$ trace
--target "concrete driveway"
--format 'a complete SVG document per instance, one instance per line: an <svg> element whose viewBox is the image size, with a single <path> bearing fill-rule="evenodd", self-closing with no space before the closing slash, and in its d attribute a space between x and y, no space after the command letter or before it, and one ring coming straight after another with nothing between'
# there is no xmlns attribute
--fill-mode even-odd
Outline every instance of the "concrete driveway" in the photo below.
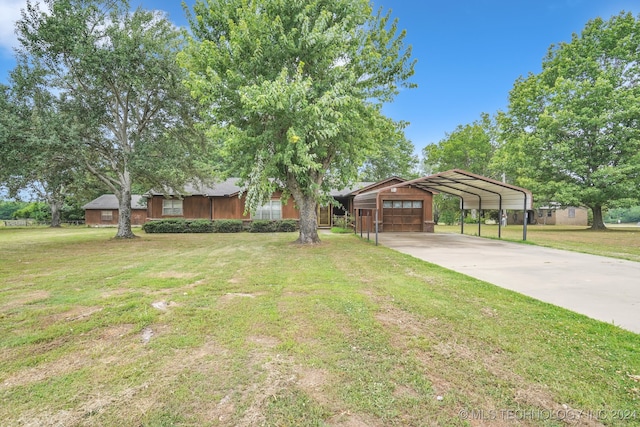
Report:
<svg viewBox="0 0 640 427"><path fill-rule="evenodd" d="M598 256L456 234L410 233L379 233L379 244L467 275L585 315L606 322L640 334L640 263Z"/></svg>

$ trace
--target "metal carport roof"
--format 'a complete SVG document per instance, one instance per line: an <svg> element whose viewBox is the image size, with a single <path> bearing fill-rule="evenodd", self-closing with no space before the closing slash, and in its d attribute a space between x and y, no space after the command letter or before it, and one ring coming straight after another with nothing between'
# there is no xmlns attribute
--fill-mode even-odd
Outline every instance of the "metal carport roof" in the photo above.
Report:
<svg viewBox="0 0 640 427"><path fill-rule="evenodd" d="M471 209L520 210L527 211L532 210L533 202L532 193L528 190L460 169L453 169L447 171L419 178L369 192L357 195L354 200L354 209L379 209L379 193L392 187L413 186L429 191L449 194L459 197L461 201L461 210ZM523 220L523 240L526 240L526 220Z"/></svg>
<svg viewBox="0 0 640 427"><path fill-rule="evenodd" d="M528 190L459 169L451 170L405 182L401 185L412 185L426 190L450 194L461 198L461 209L499 209L522 210L532 210L532 193Z"/></svg>

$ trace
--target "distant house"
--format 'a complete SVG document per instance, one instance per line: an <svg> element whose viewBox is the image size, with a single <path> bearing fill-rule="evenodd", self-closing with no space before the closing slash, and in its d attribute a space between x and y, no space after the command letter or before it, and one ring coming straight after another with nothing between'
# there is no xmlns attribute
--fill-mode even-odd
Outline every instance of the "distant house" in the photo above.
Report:
<svg viewBox="0 0 640 427"><path fill-rule="evenodd" d="M540 207L533 211L528 212L528 224L548 225L588 226L588 209L584 207L569 207L563 208L559 206L546 206ZM522 225L523 212L512 212L508 217L508 224Z"/></svg>
<svg viewBox="0 0 640 427"><path fill-rule="evenodd" d="M97 198L83 206L85 213L85 223L90 226L104 226L117 225L119 217L119 205L117 197L112 194L106 194ZM146 199L141 195L132 195L131 225L141 225L146 222L147 212Z"/></svg>
<svg viewBox="0 0 640 427"><path fill-rule="evenodd" d="M541 207L536 210L536 220L537 224L548 225L560 225L583 226L588 226L588 209L584 207L568 207L564 208L549 206L544 207Z"/></svg>

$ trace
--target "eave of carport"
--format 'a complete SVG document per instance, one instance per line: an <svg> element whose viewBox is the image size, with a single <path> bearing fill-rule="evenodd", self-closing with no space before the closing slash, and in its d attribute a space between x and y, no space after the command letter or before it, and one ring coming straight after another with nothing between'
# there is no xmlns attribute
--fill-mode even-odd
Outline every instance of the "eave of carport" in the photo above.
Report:
<svg viewBox="0 0 640 427"><path fill-rule="evenodd" d="M419 178L359 195L354 198L354 209L373 209L377 212L380 207L380 201L379 194L393 187L414 186L427 191L445 193L459 197L461 201L460 205L463 213L465 209L493 209L501 211L507 209L524 211L523 226L523 240L526 240L527 222L527 211L532 210L532 193L528 190L459 169L454 169L433 175ZM501 237L501 224L499 220L499 237ZM477 228L480 235L480 222ZM465 222L461 221L462 228Z"/></svg>

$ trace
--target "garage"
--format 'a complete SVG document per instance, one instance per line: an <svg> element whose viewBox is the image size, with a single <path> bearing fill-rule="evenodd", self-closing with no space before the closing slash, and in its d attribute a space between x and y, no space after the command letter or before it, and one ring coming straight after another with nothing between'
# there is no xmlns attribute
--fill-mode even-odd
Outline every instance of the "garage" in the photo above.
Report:
<svg viewBox="0 0 640 427"><path fill-rule="evenodd" d="M353 206L357 220L355 232L365 233L376 232L376 239L379 231L395 232L416 231L434 232L434 224L432 220L432 195L438 193L449 194L460 198L461 219L467 210L495 210L502 212L509 210L519 210L527 214L532 210L532 195L529 190L458 169L454 169L437 174L399 183L356 195ZM415 196L421 193L430 195L423 199L423 203L413 203L420 198ZM523 223L523 240L526 240L527 221ZM478 215L478 237L481 231L480 222L483 215ZM461 233L464 233L464 221L460 221ZM498 227L498 237L501 237L501 223Z"/></svg>
<svg viewBox="0 0 640 427"><path fill-rule="evenodd" d="M423 200L383 200L382 221L382 231L411 232L418 232L423 231Z"/></svg>

